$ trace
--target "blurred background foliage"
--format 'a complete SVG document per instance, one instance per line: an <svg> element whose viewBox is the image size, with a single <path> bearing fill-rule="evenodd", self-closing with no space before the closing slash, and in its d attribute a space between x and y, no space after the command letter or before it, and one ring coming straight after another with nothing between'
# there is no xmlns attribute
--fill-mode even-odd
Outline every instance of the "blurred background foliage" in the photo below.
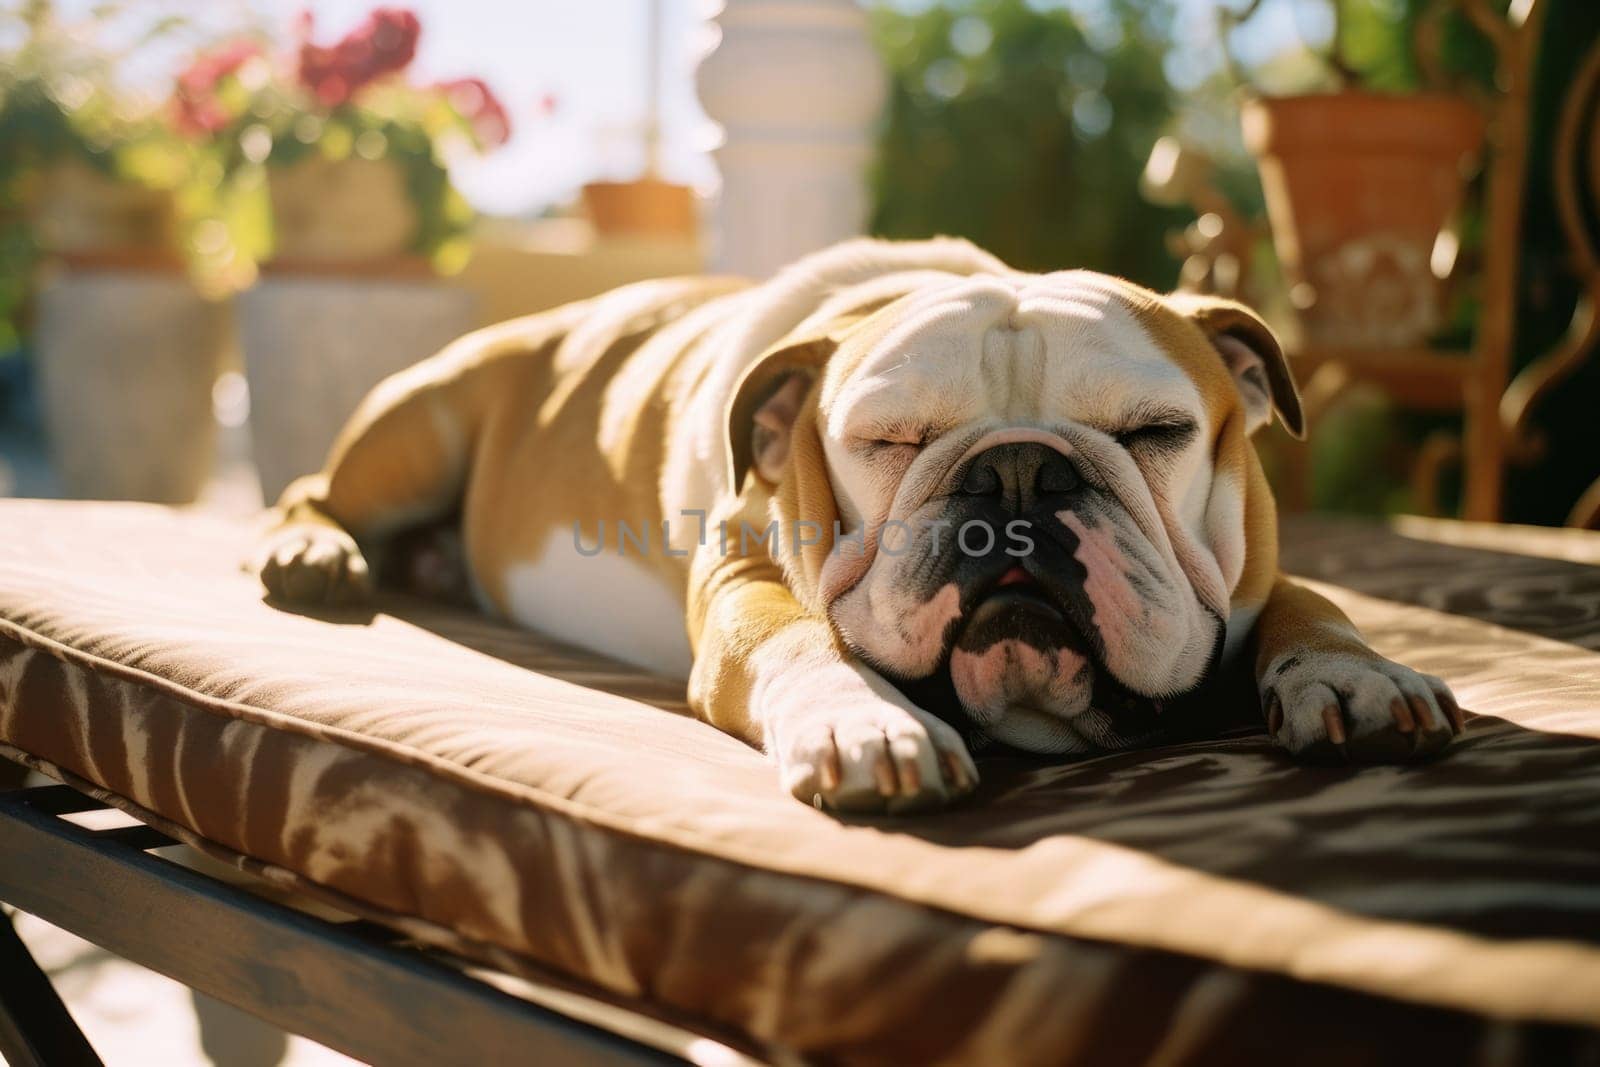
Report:
<svg viewBox="0 0 1600 1067"><path fill-rule="evenodd" d="M1247 218L1261 217L1263 200L1255 166L1239 139L1237 82L1216 53L1215 7L1244 8L1243 0L1217 5L1177 0L1069 0L1059 5L1020 0L948 0L932 4L882 4L874 9L874 30L892 77L888 115L873 176L872 232L900 238L945 233L969 237L1017 266L1035 269L1082 267L1120 274L1160 290L1174 287L1179 269L1165 236L1193 219L1192 212L1149 205L1138 193L1139 176L1156 138L1173 133L1211 159L1214 183ZM1566 327L1576 298L1549 191L1555 117L1581 57L1600 31L1600 4L1592 0L1549 0L1536 95L1517 336L1517 366L1548 350ZM1259 92L1286 94L1331 89L1338 79L1324 58L1332 37L1362 86L1380 91L1411 92L1430 85L1413 48L1419 22L1438 15L1440 0L1342 0L1336 19L1329 0L1279 0L1301 31L1300 42L1244 65L1238 74ZM1412 458L1430 433L1459 428L1459 419L1399 411L1374 389L1357 387L1316 428L1311 457L1311 504L1319 509L1378 514L1414 508L1407 477ZM1593 473L1600 442L1590 410L1600 395L1600 361L1594 361L1552 402L1542 418L1551 445L1535 463L1513 471L1508 492L1508 519L1558 524ZM1495 83L1493 47L1458 14L1440 16L1439 72L1447 86L1492 89ZM1469 346L1477 309L1472 283L1482 225L1472 196L1460 226L1464 241L1454 307L1436 342L1456 348ZM1283 300L1269 245L1261 244L1254 302L1270 311ZM1455 507L1456 487L1446 484L1441 503Z"/></svg>
<svg viewBox="0 0 1600 1067"><path fill-rule="evenodd" d="M871 0L873 30L891 77L891 91L872 181L871 231L896 238L945 233L967 236L1022 268L1088 267L1123 275L1162 290L1175 285L1179 267L1168 236L1193 220L1192 211L1150 204L1139 193L1139 177L1156 139L1174 133L1211 159L1214 182L1246 218L1260 217L1263 202L1254 163L1240 142L1236 82L1221 62L1215 18L1218 7L1241 8L1239 0ZM183 145L114 95L115 71L130 55L184 28L183 19L159 19L141 36L106 50L87 24L48 24L44 0L0 0L0 241L0 358L25 330L26 288L36 256L23 208L42 169L65 158L157 188L196 164ZM1516 357L1519 366L1548 350L1565 330L1577 298L1549 190L1557 113L1582 56L1600 32L1600 1L1549 0L1532 125ZM1262 18L1280 18L1272 50L1243 56L1243 77L1265 93L1294 93L1329 87L1333 72L1320 56L1337 26L1340 50L1367 87L1408 92L1426 84L1411 47L1417 25L1441 0L1342 0L1336 21L1329 0L1264 0ZM1358 389L1317 427L1312 456L1312 504L1325 509L1378 513L1412 508L1405 474L1421 442L1453 420L1397 411L1377 392ZM1600 393L1600 363L1593 361L1540 412L1548 446L1530 465L1514 470L1508 489L1509 519L1558 522L1592 473L1600 442L1590 410ZM1442 21L1442 64L1450 80L1493 87L1493 58L1488 42L1457 17ZM1469 343L1476 310L1471 279L1480 224L1468 211L1462 275L1450 324L1437 340L1456 347ZM1255 302L1270 311L1283 295L1264 239ZM178 194L192 200L199 185L190 181ZM207 207L180 200L190 216Z"/></svg>
<svg viewBox="0 0 1600 1067"><path fill-rule="evenodd" d="M892 77L887 124L873 178L876 199L870 228L885 236L910 237L939 231L967 236L1020 268L1047 269L1069 264L1105 270L1155 284L1170 279L1176 267L1165 248L1164 231L1184 221L1182 213L1150 205L1139 196L1138 179L1151 145L1171 124L1179 102L1162 69L1171 42L1173 10L1165 1L1108 0L1094 20L1081 20L1065 9L1043 10L1019 0L976 0L912 13L883 8L875 10L875 33Z"/></svg>
<svg viewBox="0 0 1600 1067"><path fill-rule="evenodd" d="M940 231L969 237L1021 268L1046 269L1069 265L1114 272L1157 288L1173 285L1178 267L1165 245L1165 231L1188 221L1190 213L1150 205L1138 193L1138 178L1156 138L1174 132L1212 158L1219 187L1248 215L1260 213L1262 201L1254 164L1239 141L1236 81L1224 68L1214 42L1217 31L1206 7L1242 8L1244 3L1205 5L1179 0L1075 0L1049 4L1026 0L950 0L932 4L878 4L873 10L875 37L891 73L891 97L873 178L873 233L907 238ZM1380 91L1411 91L1423 85L1412 45L1417 24L1438 0L1340 0L1339 47L1365 87ZM1330 89L1336 78L1323 57L1333 25L1331 0L1281 0L1306 29L1305 39L1240 71L1252 88L1283 94ZM1487 87L1493 84L1493 53L1487 41L1458 17L1442 18L1441 64L1450 79Z"/></svg>

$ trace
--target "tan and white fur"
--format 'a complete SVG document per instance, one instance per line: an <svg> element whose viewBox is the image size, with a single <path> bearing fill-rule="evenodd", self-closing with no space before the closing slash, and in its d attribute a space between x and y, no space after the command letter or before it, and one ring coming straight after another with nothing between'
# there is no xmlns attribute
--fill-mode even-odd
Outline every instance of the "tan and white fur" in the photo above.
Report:
<svg viewBox="0 0 1600 1067"><path fill-rule="evenodd" d="M372 585L367 560L409 527L443 520L459 530L467 582L484 611L626 661L687 677L691 704L705 720L768 751L795 797L838 808L902 810L935 805L973 790L979 778L961 731L1039 754L1089 753L1138 744L1159 711L1241 656L1251 658L1269 730L1291 753L1388 762L1434 753L1463 725L1446 686L1373 653L1336 606L1278 574L1275 508L1249 437L1276 414L1301 433L1299 399L1278 342L1254 313L1227 300L1154 293L1095 272L1021 273L960 240L847 243L809 257L760 286L725 278L651 282L474 333L376 388L338 439L324 472L297 481L279 502L273 530L253 562L270 596L318 604L363 598Z"/></svg>

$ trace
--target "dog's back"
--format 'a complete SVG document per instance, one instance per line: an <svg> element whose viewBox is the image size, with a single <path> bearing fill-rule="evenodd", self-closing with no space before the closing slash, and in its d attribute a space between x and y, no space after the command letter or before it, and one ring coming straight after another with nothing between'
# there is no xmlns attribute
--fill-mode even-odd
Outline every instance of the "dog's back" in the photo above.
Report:
<svg viewBox="0 0 1600 1067"><path fill-rule="evenodd" d="M635 283L590 300L476 331L374 389L336 442L324 472L295 482L280 501L280 535L257 561L269 590L298 599L336 598L364 586L369 556L380 574L421 592L456 598L465 590L479 606L529 627L660 670L685 673L690 659L683 623L688 567L685 548L703 534L692 517L726 495L725 433L728 403L744 369L783 337L863 303L892 299L932 276L1009 270L967 242L943 239L916 243L846 242L797 263L761 286L729 278L685 278ZM306 552L330 529L354 537L349 545ZM274 588L292 571L300 588Z"/></svg>

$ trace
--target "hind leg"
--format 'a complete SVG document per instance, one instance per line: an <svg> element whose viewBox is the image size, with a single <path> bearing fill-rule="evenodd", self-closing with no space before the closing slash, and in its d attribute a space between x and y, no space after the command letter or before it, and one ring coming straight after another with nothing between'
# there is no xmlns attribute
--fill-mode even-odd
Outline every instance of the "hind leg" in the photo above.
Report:
<svg viewBox="0 0 1600 1067"><path fill-rule="evenodd" d="M246 566L258 575L269 596L289 602L315 605L360 603L371 594L373 574L361 547L373 548L400 530L448 514L459 502L466 472L469 443L479 422L474 399L484 393L476 379L492 371L492 366L464 366L448 351L385 380L365 399L335 442L324 471L294 481L276 504L272 525Z"/></svg>
<svg viewBox="0 0 1600 1067"><path fill-rule="evenodd" d="M345 605L366 602L372 591L372 577L367 561L355 539L345 529L307 501L314 498L316 486L302 483L327 482L321 475L300 479L286 490L285 501L293 494L303 497L286 507L280 502L276 519L245 566L257 575L269 597L291 603L311 605Z"/></svg>

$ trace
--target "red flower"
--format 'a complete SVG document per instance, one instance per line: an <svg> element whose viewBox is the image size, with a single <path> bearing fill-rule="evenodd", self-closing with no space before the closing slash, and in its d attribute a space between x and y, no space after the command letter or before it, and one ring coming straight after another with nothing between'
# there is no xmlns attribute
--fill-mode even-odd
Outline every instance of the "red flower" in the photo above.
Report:
<svg viewBox="0 0 1600 1067"><path fill-rule="evenodd" d="M325 107L332 108L349 101L362 87L383 76L403 70L414 59L421 23L412 11L395 8L376 8L360 25L331 47L317 46L309 40L312 25L309 13L301 15L301 40L297 78Z"/></svg>
<svg viewBox="0 0 1600 1067"><path fill-rule="evenodd" d="M178 76L173 99L174 122L181 132L189 136L202 137L217 133L227 125L231 117L218 99L216 89L223 79L236 73L245 63L261 54L261 48L253 41L240 40L209 54L200 56Z"/></svg>
<svg viewBox="0 0 1600 1067"><path fill-rule="evenodd" d="M434 88L443 93L453 108L470 123L474 136L481 147L490 148L504 144L509 138L511 130L509 117L503 105L484 81L473 76L440 83Z"/></svg>

